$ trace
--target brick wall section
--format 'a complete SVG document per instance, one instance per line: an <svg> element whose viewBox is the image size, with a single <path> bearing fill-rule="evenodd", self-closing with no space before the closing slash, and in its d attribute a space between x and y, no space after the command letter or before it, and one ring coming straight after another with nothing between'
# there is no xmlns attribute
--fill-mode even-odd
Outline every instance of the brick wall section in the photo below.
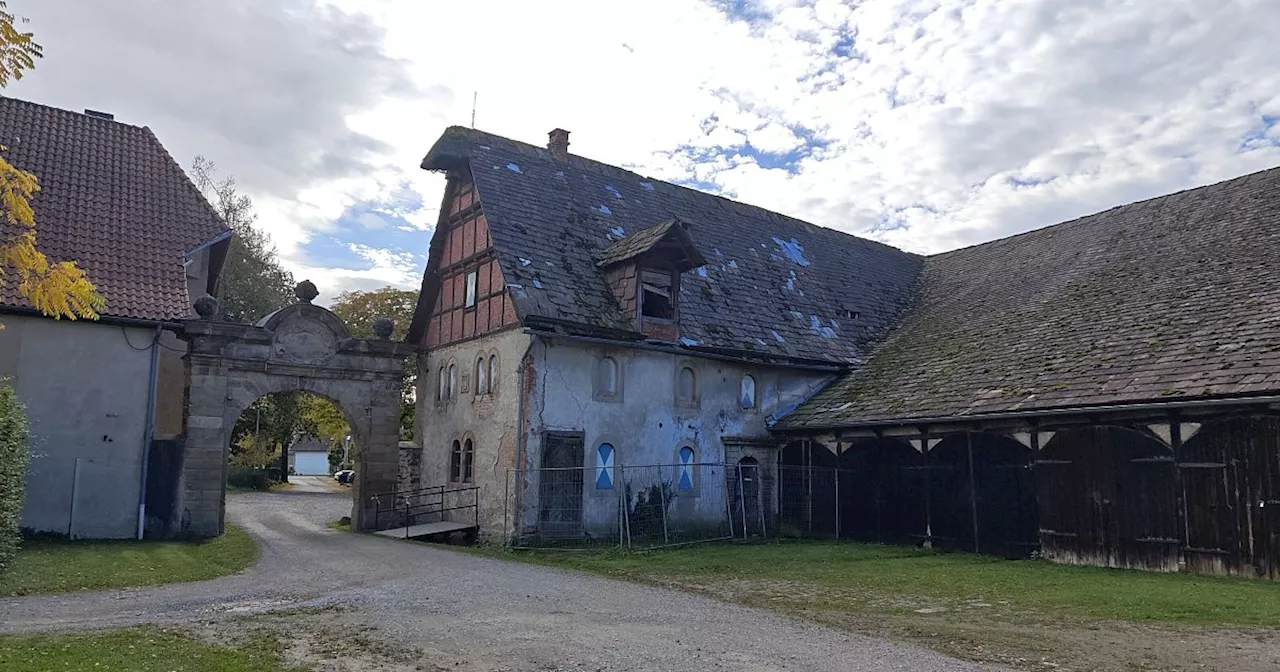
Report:
<svg viewBox="0 0 1280 672"><path fill-rule="evenodd" d="M425 334L425 345L430 348L477 337L516 324L518 320L489 236L488 226L477 192L469 181L454 177L451 200L444 209L448 212L442 256L437 270L441 275L441 285ZM472 272L476 273L475 301L473 307L466 306L466 276Z"/></svg>

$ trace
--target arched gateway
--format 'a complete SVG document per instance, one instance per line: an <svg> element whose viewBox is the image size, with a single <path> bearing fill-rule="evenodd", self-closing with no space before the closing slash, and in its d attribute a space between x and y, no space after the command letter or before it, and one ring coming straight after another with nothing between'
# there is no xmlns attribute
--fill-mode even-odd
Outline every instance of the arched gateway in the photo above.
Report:
<svg viewBox="0 0 1280 672"><path fill-rule="evenodd" d="M394 491L398 474L398 447L403 361L413 346L388 340L393 326L388 319L375 324L376 340L353 339L343 322L327 309L309 303L318 294L313 284L304 280L296 290L299 302L274 312L253 325L216 320L217 304L208 296L195 304L201 319L186 323L184 337L190 344L187 360L189 386L186 407L186 446L178 508L180 531L197 536L216 536L224 531L225 483L230 435L238 417L254 400L274 392L300 390L327 397L338 405L348 419L359 453L352 520L357 529L371 529L374 517L367 495Z"/></svg>

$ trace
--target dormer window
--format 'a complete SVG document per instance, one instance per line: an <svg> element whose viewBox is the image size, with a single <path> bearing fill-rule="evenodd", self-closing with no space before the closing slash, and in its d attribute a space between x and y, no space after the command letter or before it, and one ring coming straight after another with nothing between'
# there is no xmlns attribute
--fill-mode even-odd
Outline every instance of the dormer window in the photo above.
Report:
<svg viewBox="0 0 1280 672"><path fill-rule="evenodd" d="M642 269L641 274L641 315L645 318L654 318L664 320L675 320L675 297L673 291L674 284L672 273L668 271L647 269Z"/></svg>

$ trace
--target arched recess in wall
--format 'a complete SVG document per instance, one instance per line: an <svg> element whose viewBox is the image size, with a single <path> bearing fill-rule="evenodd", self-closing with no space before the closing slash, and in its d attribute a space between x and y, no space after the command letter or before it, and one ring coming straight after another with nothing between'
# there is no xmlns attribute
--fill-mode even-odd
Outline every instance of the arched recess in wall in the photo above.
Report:
<svg viewBox="0 0 1280 672"><path fill-rule="evenodd" d="M786 536L837 536L837 512L836 475L837 459L833 451L823 444L809 440L796 440L786 444L780 452L777 481L779 534Z"/></svg>
<svg viewBox="0 0 1280 672"><path fill-rule="evenodd" d="M1189 569L1199 572L1280 578L1280 417L1264 415L1234 417L1207 423L1183 443L1179 457L1179 469L1185 513L1185 559Z"/></svg>
<svg viewBox="0 0 1280 672"><path fill-rule="evenodd" d="M841 504L840 535L844 538L885 543L920 543L927 533L928 485L925 457L905 440L884 438L855 441L842 450L839 460L840 472L839 493Z"/></svg>
<svg viewBox="0 0 1280 672"><path fill-rule="evenodd" d="M977 432L949 436L937 443L926 455L929 468L929 523L934 543L944 548L952 548L1008 557L1027 557L1039 547L1035 483L1032 465L1034 457L1030 448L1007 436Z"/></svg>
<svg viewBox="0 0 1280 672"><path fill-rule="evenodd" d="M1176 505L1176 471L1172 451L1149 432L1116 426L1105 425L1059 431L1042 449L1035 462L1035 478L1038 495L1041 547L1045 556L1061 562L1175 571L1178 567L1179 545Z"/></svg>

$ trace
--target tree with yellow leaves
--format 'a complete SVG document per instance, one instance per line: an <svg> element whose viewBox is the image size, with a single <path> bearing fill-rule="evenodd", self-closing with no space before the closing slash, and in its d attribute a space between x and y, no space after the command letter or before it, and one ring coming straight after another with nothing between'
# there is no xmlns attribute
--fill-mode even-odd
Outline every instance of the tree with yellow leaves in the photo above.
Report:
<svg viewBox="0 0 1280 672"><path fill-rule="evenodd" d="M16 168L0 155L0 206L5 220L0 223L0 285L14 282L20 294L45 315L59 319L96 318L106 304L82 269L73 261L52 262L38 249L35 214L29 202L39 189L37 177L32 173ZM41 49L30 32L22 32L14 25L18 18L6 11L6 2L0 0L0 87L6 86L10 81L19 79L35 65L35 59L41 57Z"/></svg>

